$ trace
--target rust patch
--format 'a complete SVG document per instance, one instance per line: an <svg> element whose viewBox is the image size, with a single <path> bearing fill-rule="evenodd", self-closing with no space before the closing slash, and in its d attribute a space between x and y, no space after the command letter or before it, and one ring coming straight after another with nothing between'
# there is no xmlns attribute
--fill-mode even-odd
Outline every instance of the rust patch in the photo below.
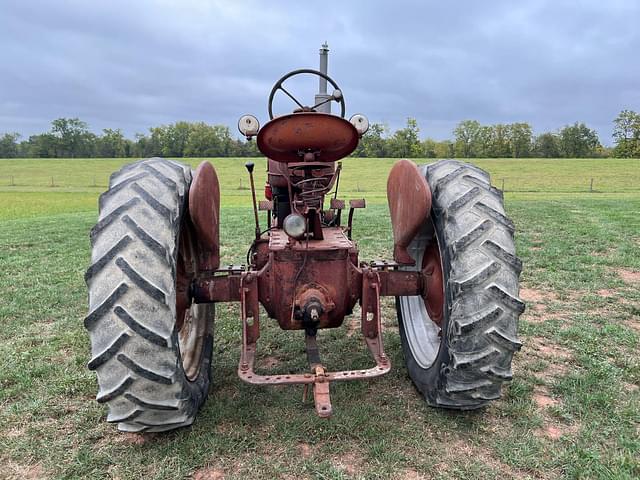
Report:
<svg viewBox="0 0 640 480"><path fill-rule="evenodd" d="M213 467L209 467L198 470L193 474L192 479L195 480L225 480L225 475L224 471L218 468Z"/></svg>

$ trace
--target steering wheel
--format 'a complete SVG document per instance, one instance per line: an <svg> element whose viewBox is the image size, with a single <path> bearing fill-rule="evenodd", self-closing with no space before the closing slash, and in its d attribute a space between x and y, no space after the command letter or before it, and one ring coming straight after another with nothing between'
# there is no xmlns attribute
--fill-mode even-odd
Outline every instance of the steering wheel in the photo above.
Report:
<svg viewBox="0 0 640 480"><path fill-rule="evenodd" d="M341 106L341 118L345 118L345 102L340 89L335 81L327 75L319 71L311 69L297 69L286 74L276 82L271 91L268 102L268 111L270 119L274 118L273 112L272 110L274 97L278 90L281 90L297 104L299 108L305 111L311 111L319 106L331 101L334 100L339 102ZM289 78L301 74L312 74L325 79L334 87L334 94L329 96L328 98L311 107L305 106L283 87L283 82Z"/></svg>

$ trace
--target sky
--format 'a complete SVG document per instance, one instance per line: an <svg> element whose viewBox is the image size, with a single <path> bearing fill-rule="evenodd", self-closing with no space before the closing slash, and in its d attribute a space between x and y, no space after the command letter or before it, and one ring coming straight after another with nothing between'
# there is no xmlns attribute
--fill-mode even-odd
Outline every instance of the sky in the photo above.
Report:
<svg viewBox="0 0 640 480"><path fill-rule="evenodd" d="M182 120L229 125L234 132L240 115L251 112L264 124L267 120L267 98L274 82L288 71L299 68L318 68L318 50L323 41L329 44L329 73L339 84L347 105L347 116L361 112L372 122L387 124L391 130L403 127L410 116L418 120L421 138L450 139L456 123L469 118L486 124L528 121L536 133L555 130L579 120L597 131L603 144L611 145L612 121L622 109L640 110L640 2L635 0L579 1L545 0L475 1L327 1L103 0L0 0L0 132L19 132L24 136L47 131L53 118L78 117L98 133L104 128L121 128L129 137L150 127ZM308 104L317 90L317 80L310 78L290 86ZM294 108L283 98L277 98L278 114Z"/></svg>

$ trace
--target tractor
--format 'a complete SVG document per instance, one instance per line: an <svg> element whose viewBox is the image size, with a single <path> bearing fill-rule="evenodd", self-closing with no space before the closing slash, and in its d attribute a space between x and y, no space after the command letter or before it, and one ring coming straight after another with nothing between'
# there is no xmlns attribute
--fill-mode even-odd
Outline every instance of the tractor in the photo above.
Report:
<svg viewBox="0 0 640 480"><path fill-rule="evenodd" d="M389 171L387 191L393 238L393 259L362 262L353 236L354 212L367 206L364 199L339 199L340 161L352 153L367 130L369 121L360 113L346 120L343 90L324 72L305 68L287 73L273 85L268 102L269 121L261 128L255 116L244 115L238 127L247 138L256 138L258 150L267 158L268 173L264 199L257 201L251 162L246 164L250 179L255 229L245 265L225 265L220 258L220 189L214 165L205 161L195 169L172 160L152 158L129 164L111 175L108 190L99 197L99 220L90 232L92 259L85 277L89 293L89 312L84 321L91 340L90 370L96 370L99 389L96 401L108 404L107 421L117 423L119 430L131 432L160 432L191 425L208 395L211 379L215 303L239 301L241 350L237 373L241 380L255 386L303 385L305 394L311 389L317 414L324 418L333 414L329 387L333 382L371 380L389 372L392 366L382 343L381 297L395 297L400 339L407 373L428 405L459 410L477 409L500 397L502 384L512 379L511 358L521 345L517 338L517 321L525 306L518 296L521 262L515 255L513 222L505 215L502 192L492 186L488 174L474 165L447 159L419 167L409 160L398 160ZM300 372L263 375L254 369L261 322L275 320L283 330L303 330L309 369ZM339 327L354 311L359 311L362 336L373 360L369 369L329 371L323 363L318 344L319 330ZM288 91L284 82L300 75L315 75L334 92L318 96L310 107ZM273 103L276 93L296 104L292 113L274 116ZM333 114L324 107L337 102L341 113ZM260 227L259 211L266 212L267 224Z"/></svg>

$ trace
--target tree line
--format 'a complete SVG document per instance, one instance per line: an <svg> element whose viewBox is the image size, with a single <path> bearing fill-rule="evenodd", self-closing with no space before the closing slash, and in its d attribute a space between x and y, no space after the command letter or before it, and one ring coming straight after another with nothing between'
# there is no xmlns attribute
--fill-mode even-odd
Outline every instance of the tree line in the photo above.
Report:
<svg viewBox="0 0 640 480"><path fill-rule="evenodd" d="M362 139L352 156L367 157L437 158L516 158L539 157L547 158L624 157L640 157L640 114L630 110L623 110L614 120L613 138L615 146L611 148L603 147L596 132L580 122L565 126L556 131L534 135L530 124L523 122L504 124L484 125L474 120L462 120L453 131L453 140L420 139L420 130L416 119L409 118L405 127L391 133L385 124L373 123ZM98 136L90 131L87 123L75 118L60 118L53 121L48 132L32 135L22 141L19 133L6 133L0 136L0 158L45 158L128 157L133 158L155 156L174 157L250 157L261 156L254 141L240 140L232 136L229 127L222 125L210 125L203 122L179 122L150 128L148 134L136 134L134 139L126 138L120 129L104 129Z"/></svg>
<svg viewBox="0 0 640 480"><path fill-rule="evenodd" d="M75 118L59 118L52 122L50 131L41 134L31 135L28 139L20 141L21 136L16 133L7 133L0 137L0 158L107 158L128 157L132 158L156 156L173 157L230 157L261 156L254 143L233 138L228 127L221 125L210 125L203 122L187 122L181 121L168 125L150 128L148 134L136 134L133 140L125 137L121 129L104 129L98 136L90 131L87 123Z"/></svg>

